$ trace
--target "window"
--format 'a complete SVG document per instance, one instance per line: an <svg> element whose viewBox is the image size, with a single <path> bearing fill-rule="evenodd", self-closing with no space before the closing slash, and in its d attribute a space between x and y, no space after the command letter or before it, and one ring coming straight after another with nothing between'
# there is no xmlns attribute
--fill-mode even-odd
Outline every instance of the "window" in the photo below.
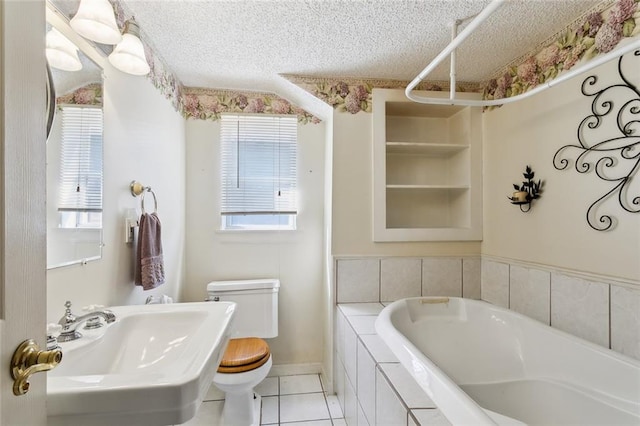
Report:
<svg viewBox="0 0 640 426"><path fill-rule="evenodd" d="M244 229L259 230L296 229L297 135L297 117L238 115L221 115L221 203L222 229Z"/></svg>
<svg viewBox="0 0 640 426"><path fill-rule="evenodd" d="M62 130L58 209L61 228L101 228L102 222L103 159L103 129L102 110L99 108L66 106L61 108L62 112Z"/></svg>

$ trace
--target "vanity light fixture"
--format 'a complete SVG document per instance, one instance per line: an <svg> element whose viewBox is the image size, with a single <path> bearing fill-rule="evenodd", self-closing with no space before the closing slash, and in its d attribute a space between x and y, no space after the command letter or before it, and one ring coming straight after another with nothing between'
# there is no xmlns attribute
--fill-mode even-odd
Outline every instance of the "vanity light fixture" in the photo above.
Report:
<svg viewBox="0 0 640 426"><path fill-rule="evenodd" d="M139 37L140 32L139 27L135 20L126 20L124 28L121 42L117 45L109 56L109 61L114 67L123 72L141 76L150 73L150 68L145 57L144 47Z"/></svg>
<svg viewBox="0 0 640 426"><path fill-rule="evenodd" d="M69 22L70 26L80 35L90 40L104 44L114 45L120 42L122 38L121 34L117 25L113 8L109 0L81 0L77 13Z"/></svg>
<svg viewBox="0 0 640 426"><path fill-rule="evenodd" d="M82 64L78 55L78 48L72 42L56 29L52 28L46 35L46 57L50 66L65 71L78 71L82 69Z"/></svg>

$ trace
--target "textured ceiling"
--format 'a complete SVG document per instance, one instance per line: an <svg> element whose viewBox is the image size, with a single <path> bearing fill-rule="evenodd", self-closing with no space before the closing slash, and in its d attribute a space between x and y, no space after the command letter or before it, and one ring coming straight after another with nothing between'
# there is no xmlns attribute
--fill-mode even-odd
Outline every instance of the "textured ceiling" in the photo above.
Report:
<svg viewBox="0 0 640 426"><path fill-rule="evenodd" d="M397 0L303 0L267 1L247 0L227 1L205 0L124 0L124 4L133 13L145 35L185 86L274 91L280 86L278 74L293 74L324 77L354 77L412 80L451 39L451 22L478 13L489 0L425 0L419 1ZM484 81L491 77L495 71L530 50L566 26L601 0L510 0L494 13L457 51L457 80L462 81ZM448 60L430 76L427 80L448 80Z"/></svg>

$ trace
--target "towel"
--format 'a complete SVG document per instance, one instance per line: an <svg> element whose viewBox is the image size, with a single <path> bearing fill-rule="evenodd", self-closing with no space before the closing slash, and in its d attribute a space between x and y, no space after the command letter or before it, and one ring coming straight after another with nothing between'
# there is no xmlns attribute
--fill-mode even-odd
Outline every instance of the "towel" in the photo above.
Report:
<svg viewBox="0 0 640 426"><path fill-rule="evenodd" d="M142 286L144 290L149 290L157 287L165 282L165 278L162 249L161 236L161 224L156 212L150 214L142 213L139 224L138 241L136 257L135 280L135 285Z"/></svg>

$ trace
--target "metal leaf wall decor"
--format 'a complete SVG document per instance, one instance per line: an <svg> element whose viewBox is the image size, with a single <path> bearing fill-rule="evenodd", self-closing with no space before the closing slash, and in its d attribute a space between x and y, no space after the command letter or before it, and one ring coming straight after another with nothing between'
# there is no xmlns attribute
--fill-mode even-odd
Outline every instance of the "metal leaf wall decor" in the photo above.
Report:
<svg viewBox="0 0 640 426"><path fill-rule="evenodd" d="M597 88L598 79L594 74L588 77L582 82L581 91L584 96L592 98L591 114L584 118L579 125L577 131L578 144L571 144L561 147L553 157L553 166L559 170L566 170L570 164L570 159L575 158L574 167L577 172L583 174L593 171L600 180L610 183L611 188L591 204L586 213L587 222L594 230L603 231L610 230L617 220L608 213L599 213L606 199L617 197L620 207L630 213L640 213L640 176L636 176L640 165L640 49L619 58L617 67L620 80L601 89Z"/></svg>

